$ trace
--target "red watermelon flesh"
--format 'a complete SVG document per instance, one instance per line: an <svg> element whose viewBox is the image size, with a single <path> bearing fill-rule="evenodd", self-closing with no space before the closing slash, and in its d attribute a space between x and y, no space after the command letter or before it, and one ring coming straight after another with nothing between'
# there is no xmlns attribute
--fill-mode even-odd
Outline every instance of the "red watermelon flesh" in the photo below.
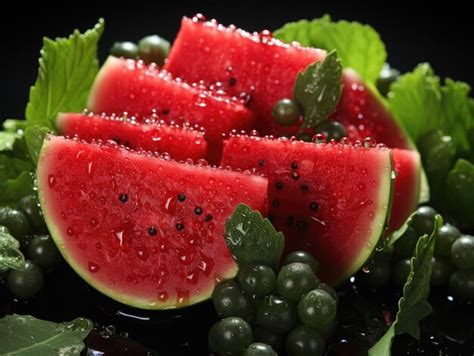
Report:
<svg viewBox="0 0 474 356"><path fill-rule="evenodd" d="M325 51L317 49L305 48L297 44L288 45L271 37L270 33L266 31L259 34L251 34L232 26L225 27L214 22L201 22L196 18L183 18L180 30L170 52L165 68L176 76L191 82L203 81L208 85L219 82L229 94L241 97L249 101L249 106L259 117L256 128L263 133L278 135L296 132L294 128L285 128L274 123L271 114L274 103L283 98L292 97L293 88L297 73L303 70L310 64L324 58Z"/></svg>
<svg viewBox="0 0 474 356"><path fill-rule="evenodd" d="M77 135L80 139L88 141L95 140L101 140L105 141L112 140L119 144L124 145L133 149L137 149L170 154L175 160L182 160L189 159L196 160L206 158L207 150L207 144L202 131L185 125L181 127L177 125L168 125L163 122L152 120L144 124L132 119L125 119L121 117L96 115L73 113L60 113L56 121L56 127L61 134L68 136L73 136Z"/></svg>
<svg viewBox="0 0 474 356"><path fill-rule="evenodd" d="M235 276L237 268L223 238L225 220L241 202L261 211L266 209L267 180L262 177L242 174L215 168L183 164L148 153L139 153L111 144L91 144L76 140L49 136L43 144L38 165L38 189L41 204L49 230L64 257L78 274L99 291L118 301L138 308L151 309L177 308L196 303L209 298L217 281Z"/></svg>
<svg viewBox="0 0 474 356"><path fill-rule="evenodd" d="M218 156L223 133L229 132L233 129L242 130L249 130L253 125L254 117L251 111L242 104L241 100L227 97L223 91L218 89L211 92L198 85L190 85L178 79L173 79L168 72L159 70L154 64L147 66L140 61L120 59L110 56L98 74L92 89L88 104L88 109L95 113L118 114L125 112L130 116L141 118L155 115L168 122L173 121L178 124L186 122L195 125L201 126L205 129L211 157Z"/></svg>
<svg viewBox="0 0 474 356"><path fill-rule="evenodd" d="M416 151L399 149L393 149L392 151L395 170L397 174L395 180L395 188L393 200L392 211L389 222L389 227L388 232L392 232L400 228L415 210L418 204L418 198L420 194L421 166L420 154Z"/></svg>
<svg viewBox="0 0 474 356"><path fill-rule="evenodd" d="M276 228L284 232L286 251L303 250L309 251L316 257L320 264L318 275L322 280L333 285L340 283L357 271L368 259L385 229L385 225L389 212L392 183L392 167L390 150L385 148L369 148L338 144L318 144L299 141L243 136L234 136L225 141L221 165L244 169L254 169L268 177L269 183L268 199L270 208L269 216Z"/></svg>
<svg viewBox="0 0 474 356"><path fill-rule="evenodd" d="M391 148L416 149L408 136L385 106L383 102L368 85L364 83L356 72L347 69L343 71L342 82L343 88L341 94L340 100L335 111L331 116L332 119L337 121L344 125L348 138L352 140L362 140L367 137L375 139L378 143L382 143Z"/></svg>

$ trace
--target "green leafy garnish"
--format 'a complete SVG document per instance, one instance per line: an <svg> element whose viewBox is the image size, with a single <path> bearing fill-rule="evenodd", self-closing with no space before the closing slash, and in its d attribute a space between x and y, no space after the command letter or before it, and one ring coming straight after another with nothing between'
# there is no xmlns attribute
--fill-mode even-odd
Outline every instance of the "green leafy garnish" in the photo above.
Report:
<svg viewBox="0 0 474 356"><path fill-rule="evenodd" d="M427 300L429 294L432 262L435 243L438 236L439 230L443 223L442 217L438 214L435 219L435 225L433 231L430 236L424 234L418 241L414 256L411 260L410 272L403 288L403 294L398 303L398 311L395 320L383 336L369 351L370 356L390 355L392 343L395 336L403 333L407 333L419 340L420 334L419 322L433 311Z"/></svg>
<svg viewBox="0 0 474 356"><path fill-rule="evenodd" d="M3 123L3 129L5 132L18 133L19 130L24 130L28 126L28 122L26 120L12 119L6 119Z"/></svg>
<svg viewBox="0 0 474 356"><path fill-rule="evenodd" d="M241 266L251 263L260 263L275 267L279 265L284 246L284 237L281 232L277 232L271 223L267 218L264 219L259 211L254 211L245 204L239 204L235 209L232 216L228 218L226 222L225 235L226 243L237 262Z"/></svg>
<svg viewBox="0 0 474 356"><path fill-rule="evenodd" d="M4 131L0 131L0 151L9 150L11 150L16 139L19 137L18 134L11 132Z"/></svg>
<svg viewBox="0 0 474 356"><path fill-rule="evenodd" d="M0 273L10 269L20 269L24 268L25 260L24 256L20 250L20 245L19 241L15 239L12 235L4 231L0 230Z"/></svg>
<svg viewBox="0 0 474 356"><path fill-rule="evenodd" d="M386 60L387 55L384 44L379 35L371 26L362 24L358 22L349 22L344 20L335 22L331 21L330 15L326 15L321 18L314 19L310 21L306 20L286 24L281 28L273 32L274 36L285 42L297 41L306 46L321 48L329 51L336 50L342 62L343 68L351 68L358 72L366 81L374 83L378 77Z"/></svg>
<svg viewBox="0 0 474 356"><path fill-rule="evenodd" d="M33 125L26 128L25 133L25 139L28 151L32 161L36 164L38 161L39 154L46 134L51 131L49 128L36 125Z"/></svg>
<svg viewBox="0 0 474 356"><path fill-rule="evenodd" d="M26 109L26 118L29 123L54 129L54 123L58 112L76 112L81 110L85 107L89 92L98 71L97 46L104 27L104 22L101 18L97 25L92 29L82 34L77 30L67 38L58 38L54 41L48 38L44 38L39 65L38 77L34 85L30 90L29 102Z"/></svg>
<svg viewBox="0 0 474 356"><path fill-rule="evenodd" d="M24 356L51 355L60 355L68 356L79 355L85 346L83 341L91 331L93 327L92 321L82 318L75 319L70 322L61 323L57 323L41 320L28 315L17 315L15 314L6 316L0 320L0 335L2 335L2 341L0 344L0 355L20 355Z"/></svg>
<svg viewBox="0 0 474 356"><path fill-rule="evenodd" d="M472 171L468 168L474 161L474 122L473 99L469 98L470 88L468 84L447 79L443 83L428 64L421 64L411 72L403 75L400 79L391 86L388 96L388 103L391 110L403 125L410 136L416 142L421 154L424 167L427 174L434 202L438 208L448 211L458 222L466 227L474 226L472 215L474 208L474 200L468 198L472 196L472 187L469 183L472 178Z"/></svg>
<svg viewBox="0 0 474 356"><path fill-rule="evenodd" d="M324 62L316 62L310 65L302 72L297 77L294 88L294 98L303 109L304 121L301 128L309 127L313 127L322 120L328 117L330 113L334 110L339 100L341 92L341 77L342 67L337 55L336 51L331 51L326 57Z"/></svg>

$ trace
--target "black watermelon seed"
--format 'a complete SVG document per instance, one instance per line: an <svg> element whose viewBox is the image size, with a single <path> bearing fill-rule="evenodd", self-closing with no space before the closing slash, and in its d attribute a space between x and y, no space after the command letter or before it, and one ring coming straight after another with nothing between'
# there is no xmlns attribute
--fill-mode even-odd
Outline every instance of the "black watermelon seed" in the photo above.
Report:
<svg viewBox="0 0 474 356"><path fill-rule="evenodd" d="M264 166L265 164L265 160L261 159L261 161L260 159L258 163L259 165L260 166Z"/></svg>
<svg viewBox="0 0 474 356"><path fill-rule="evenodd" d="M153 226L148 229L148 234L151 236L155 236L157 235L157 231L156 227Z"/></svg>
<svg viewBox="0 0 474 356"><path fill-rule="evenodd" d="M292 174L292 178L295 180L298 180L300 177L298 173L297 172L293 172Z"/></svg>
<svg viewBox="0 0 474 356"><path fill-rule="evenodd" d="M300 186L300 187L303 192L307 192L309 191L309 187L308 184L305 183Z"/></svg>
<svg viewBox="0 0 474 356"><path fill-rule="evenodd" d="M201 207L195 207L194 212L196 215L201 215L202 213L203 212Z"/></svg>
<svg viewBox="0 0 474 356"><path fill-rule="evenodd" d="M303 220L298 220L300 221L297 221L296 225L299 230L305 230L307 227L307 222Z"/></svg>
<svg viewBox="0 0 474 356"><path fill-rule="evenodd" d="M311 202L310 205L310 209L313 211L317 211L319 209L319 205L315 202Z"/></svg>
<svg viewBox="0 0 474 356"><path fill-rule="evenodd" d="M123 193L119 195L119 200L123 203L127 202L128 200L128 195L124 193Z"/></svg>
<svg viewBox="0 0 474 356"><path fill-rule="evenodd" d="M235 77L231 77L229 80L229 86L233 86L235 85L237 80L236 79Z"/></svg>
<svg viewBox="0 0 474 356"><path fill-rule="evenodd" d="M294 162L291 163L291 168L294 170L298 169L299 167L298 163L294 161Z"/></svg>
<svg viewBox="0 0 474 356"><path fill-rule="evenodd" d="M293 216L288 216L287 219L287 224L290 228L293 224L294 220Z"/></svg>
<svg viewBox="0 0 474 356"><path fill-rule="evenodd" d="M180 202L184 202L186 198L185 194L182 193L178 195L178 201Z"/></svg>
<svg viewBox="0 0 474 356"><path fill-rule="evenodd" d="M176 224L176 228L178 231L182 231L184 229L184 225L180 223L178 223Z"/></svg>
<svg viewBox="0 0 474 356"><path fill-rule="evenodd" d="M272 203L272 206L276 208L279 207L280 204L278 200L274 200Z"/></svg>
<svg viewBox="0 0 474 356"><path fill-rule="evenodd" d="M170 111L169 109L166 109L162 110L162 112L163 115L167 115L171 112Z"/></svg>
<svg viewBox="0 0 474 356"><path fill-rule="evenodd" d="M275 184L275 188L278 190L282 190L283 188L283 183L281 182L276 182Z"/></svg>
<svg viewBox="0 0 474 356"><path fill-rule="evenodd" d="M213 216L211 214L207 214L205 218L205 221L208 222L212 220L213 218Z"/></svg>

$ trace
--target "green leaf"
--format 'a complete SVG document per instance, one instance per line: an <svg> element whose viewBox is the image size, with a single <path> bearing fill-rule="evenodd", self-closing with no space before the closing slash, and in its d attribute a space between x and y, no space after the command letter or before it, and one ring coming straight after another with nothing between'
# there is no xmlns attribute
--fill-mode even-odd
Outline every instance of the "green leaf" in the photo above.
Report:
<svg viewBox="0 0 474 356"><path fill-rule="evenodd" d="M474 224L473 220L474 214L474 164L464 159L459 159L456 163L454 167L449 173L446 186L446 195L448 203L448 210L453 213L460 222L466 224Z"/></svg>
<svg viewBox="0 0 474 356"><path fill-rule="evenodd" d="M104 27L104 22L101 18L97 25L92 29L82 34L77 30L67 38L58 38L54 41L48 38L44 38L39 63L38 77L33 87L31 87L29 100L26 110L26 117L29 123L54 129L54 123L58 112L73 112L82 110L86 104L90 89L98 71L97 46Z"/></svg>
<svg viewBox="0 0 474 356"><path fill-rule="evenodd" d="M48 127L42 127L37 125L33 125L26 128L25 133L25 139L28 151L32 161L33 161L35 165L38 161L39 154L46 134L51 131Z"/></svg>
<svg viewBox="0 0 474 356"><path fill-rule="evenodd" d="M13 205L17 203L20 199L27 195L34 194L34 181L32 172L26 171L22 171L16 178L12 178L5 181L0 181L0 190L3 194L0 194L0 206L5 205Z"/></svg>
<svg viewBox="0 0 474 356"><path fill-rule="evenodd" d="M468 137L469 133L468 129L474 124L474 116L471 112L470 102L469 99L470 87L468 84L447 78L445 81L445 85L441 89L441 101L442 117L441 128L450 134L454 138L454 142L460 152L470 152L474 147L472 147Z"/></svg>
<svg viewBox="0 0 474 356"><path fill-rule="evenodd" d="M7 132L18 133L19 130L24 130L28 126L28 122L25 120L12 119L8 119L3 122L3 130Z"/></svg>
<svg viewBox="0 0 474 356"><path fill-rule="evenodd" d="M252 211L246 204L239 204L235 209L232 216L227 219L225 233L226 242L230 250L237 262L240 266L250 263L260 263L275 267L279 265L284 246L284 237L281 232L277 232L268 219L264 219L259 211Z"/></svg>
<svg viewBox="0 0 474 356"><path fill-rule="evenodd" d="M336 50L342 62L343 68L351 68L358 72L366 81L374 83L379 76L386 59L387 55L384 44L379 35L371 26L362 24L358 22L349 22L344 20L335 22L331 21L329 14L323 17L309 21L305 20L286 24L281 28L273 32L274 36L287 43L294 41L300 42L302 45L307 46L321 48L329 51Z"/></svg>
<svg viewBox="0 0 474 356"><path fill-rule="evenodd" d="M20 243L11 235L0 230L0 272L3 272L9 269L20 269L24 268L25 260L24 256L20 250Z"/></svg>
<svg viewBox="0 0 474 356"><path fill-rule="evenodd" d="M294 88L294 98L302 108L305 120L302 127L313 127L320 121L328 117L333 111L339 100L341 92L341 76L342 68L336 52L333 51L328 54L323 62L316 62L310 65L302 72L297 77Z"/></svg>
<svg viewBox="0 0 474 356"><path fill-rule="evenodd" d="M401 76L398 81L392 84L388 97L388 102L391 110L404 127L415 142L426 133L439 128L442 114L441 105L441 92L439 79L434 73L430 65L425 63L417 66L414 71Z"/></svg>
<svg viewBox="0 0 474 356"><path fill-rule="evenodd" d="M437 215L435 219L435 224L434 229L431 235L423 235L418 241L414 256L411 260L410 272L403 288L403 294L398 303L398 311L395 320L383 336L369 351L369 356L390 356L393 339L397 334L407 333L419 340L420 332L419 322L433 311L427 300L429 294L432 260L435 243L439 233L439 230L443 223L441 216Z"/></svg>
<svg viewBox="0 0 474 356"><path fill-rule="evenodd" d="M15 314L6 316L0 320L0 335L2 335L2 341L0 344L0 355L19 355L26 356L49 355L62 355L66 356L79 355L85 346L83 341L91 331L93 327L92 321L82 318L77 318L72 321L58 324L53 322L41 320L28 315L17 315Z"/></svg>
<svg viewBox="0 0 474 356"><path fill-rule="evenodd" d="M15 178L19 175L24 171L32 170L32 166L30 162L26 160L17 158L15 157L11 157L5 154L0 154L0 184L5 181L9 179Z"/></svg>
<svg viewBox="0 0 474 356"><path fill-rule="evenodd" d="M11 150L12 150L14 142L19 136L18 134L10 132L4 131L0 131L0 151Z"/></svg>

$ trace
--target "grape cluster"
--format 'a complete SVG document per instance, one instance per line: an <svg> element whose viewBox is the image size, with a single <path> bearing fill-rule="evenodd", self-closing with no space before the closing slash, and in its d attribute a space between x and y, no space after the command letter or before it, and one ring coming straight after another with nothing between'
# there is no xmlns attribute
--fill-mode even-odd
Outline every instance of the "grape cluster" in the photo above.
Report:
<svg viewBox="0 0 474 356"><path fill-rule="evenodd" d="M138 45L132 42L127 41L121 42L116 42L110 50L110 54L116 57L120 57L132 59L142 59L146 64L155 63L161 66L163 65L170 49L170 43L163 38L157 35L151 35L143 38L138 42Z"/></svg>
<svg viewBox="0 0 474 356"><path fill-rule="evenodd" d="M28 299L36 295L40 292L44 285L45 272L52 270L63 260L52 238L48 235L47 230L39 205L36 195L28 195L21 199L15 208L7 207L0 208L0 232L10 234L19 241L21 250L26 257L25 265L23 269L16 270L0 271L0 283L6 283L13 296L20 299Z"/></svg>
<svg viewBox="0 0 474 356"><path fill-rule="evenodd" d="M318 280L316 276L318 262L308 253L298 251L287 255L282 267L276 275L271 267L261 264L250 264L241 268L236 279L223 282L215 288L212 298L217 316L222 319L213 325L209 333L209 344L211 351L219 355L275 355L284 348L289 356L321 355L325 349L324 340L331 335L335 328L338 297L334 289Z"/></svg>
<svg viewBox="0 0 474 356"><path fill-rule="evenodd" d="M463 235L456 227L450 224L446 224L441 227L435 245L434 255L432 259L432 270L430 283L434 287L441 287L449 285L449 289L452 294L461 299L474 299L474 236ZM410 271L410 260L413 255L419 237L425 234L432 234L436 212L432 207L422 206L417 209L407 230L394 244L392 249L387 249L375 255L372 263L365 273L361 273L362 280L368 285L375 288L387 285L391 280L396 286L403 287Z"/></svg>

